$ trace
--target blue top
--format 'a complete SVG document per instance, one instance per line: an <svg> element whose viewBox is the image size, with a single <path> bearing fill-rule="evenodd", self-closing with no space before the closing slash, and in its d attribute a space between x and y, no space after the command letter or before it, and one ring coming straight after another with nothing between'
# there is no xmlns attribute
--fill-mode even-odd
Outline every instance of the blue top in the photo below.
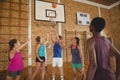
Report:
<svg viewBox="0 0 120 80"><path fill-rule="evenodd" d="M43 44L41 44L38 50L38 55L41 57L45 57L45 45Z"/></svg>
<svg viewBox="0 0 120 80"><path fill-rule="evenodd" d="M56 42L54 45L53 53L54 51L53 57L60 58L62 58L62 49L59 43Z"/></svg>

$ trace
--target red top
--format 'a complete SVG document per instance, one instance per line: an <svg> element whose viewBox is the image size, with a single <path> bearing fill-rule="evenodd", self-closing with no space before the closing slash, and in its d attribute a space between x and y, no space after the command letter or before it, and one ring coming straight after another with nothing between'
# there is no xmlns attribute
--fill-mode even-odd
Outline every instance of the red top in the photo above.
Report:
<svg viewBox="0 0 120 80"><path fill-rule="evenodd" d="M8 70L14 72L21 70L25 69L24 68L24 65L22 55L20 51L17 51L14 55L14 56L11 60L10 58L10 63L8 67Z"/></svg>

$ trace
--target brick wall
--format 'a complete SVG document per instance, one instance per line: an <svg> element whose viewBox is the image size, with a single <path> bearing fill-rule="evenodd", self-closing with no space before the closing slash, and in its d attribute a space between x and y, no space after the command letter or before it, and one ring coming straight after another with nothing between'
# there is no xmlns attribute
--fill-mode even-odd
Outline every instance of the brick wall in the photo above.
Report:
<svg viewBox="0 0 120 80"><path fill-rule="evenodd" d="M0 2L0 70L6 69L8 64L7 53L9 48L8 45L8 41L13 38L20 40L20 42L24 42L25 41L27 37L28 11L28 4L27 0L5 0L1 0L4 2ZM76 31L81 33L82 32L87 31L89 34L89 27L87 26L81 26L76 24L76 12L82 12L89 13L91 18L91 21L94 17L98 16L98 8L94 6L92 6L85 4L76 2L72 0L61 0L61 3L65 5L65 9L66 23L62 23L62 33L64 40L65 38L65 30L68 31ZM119 50L120 48L119 44L120 37L118 36L119 34L119 30L120 22L119 24L120 18L120 13L119 6L116 7L110 10L102 9L101 7L101 14L106 20L107 25L104 31L105 36L112 36L115 45ZM50 26L51 24L50 22L36 21L34 19L34 0L32 0L32 59L33 67L35 64L35 49L36 45L35 41L35 37L39 35L42 36L44 36L46 32L51 32L49 31L54 30L58 31L58 27L56 25L55 28L54 28ZM52 61L52 47L51 49L47 49L48 57L48 63L51 63ZM23 56L26 57L27 57L27 46L24 51L24 48L23 51ZM51 1L56 2L56 0L45 0L47 1ZM27 59L24 61L27 67ZM53 45L51 41L48 42L53 46ZM66 57L64 57L64 60L66 60ZM40 25L38 25L34 24L36 23ZM64 49L64 53L66 53L65 51ZM79 35L79 33L76 34ZM4 62L1 61L3 60Z"/></svg>
<svg viewBox="0 0 120 80"><path fill-rule="evenodd" d="M8 46L9 39L10 40L14 38L18 39L21 43L25 42L27 39L27 35L28 19L28 10L27 8L28 4L27 0L0 0L0 70L3 70L7 68L9 62L8 59L9 44ZM25 58L24 61L26 67L27 64L27 59L26 61L27 55L27 45L23 50L22 48L23 57Z"/></svg>
<svg viewBox="0 0 120 80"><path fill-rule="evenodd" d="M120 35L119 37L120 33L120 6L117 6L115 7L110 10L110 22L109 26L110 28L110 32L109 33L112 38L113 38L113 42L116 47L120 50Z"/></svg>

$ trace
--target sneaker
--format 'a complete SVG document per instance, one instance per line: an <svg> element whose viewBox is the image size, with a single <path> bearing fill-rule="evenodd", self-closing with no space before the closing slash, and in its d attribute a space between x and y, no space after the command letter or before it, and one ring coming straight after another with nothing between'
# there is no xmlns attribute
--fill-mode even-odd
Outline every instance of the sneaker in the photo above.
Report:
<svg viewBox="0 0 120 80"><path fill-rule="evenodd" d="M62 77L61 75L60 80L64 80L63 75Z"/></svg>
<svg viewBox="0 0 120 80"><path fill-rule="evenodd" d="M64 80L62 77L60 80Z"/></svg>
<svg viewBox="0 0 120 80"><path fill-rule="evenodd" d="M52 78L52 80L55 80L55 78Z"/></svg>
<svg viewBox="0 0 120 80"><path fill-rule="evenodd" d="M55 76L52 76L52 80L55 80Z"/></svg>

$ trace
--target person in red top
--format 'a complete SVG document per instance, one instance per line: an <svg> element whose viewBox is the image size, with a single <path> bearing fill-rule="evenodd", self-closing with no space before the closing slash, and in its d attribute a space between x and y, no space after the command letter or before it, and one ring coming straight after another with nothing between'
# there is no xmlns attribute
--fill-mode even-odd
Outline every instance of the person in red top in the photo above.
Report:
<svg viewBox="0 0 120 80"><path fill-rule="evenodd" d="M115 76L111 68L110 61L110 54L111 52L115 54L116 55L120 55L120 52L112 45L108 39L101 35L101 33L105 26L105 22L104 18L99 17L95 17L91 22L90 26L89 29L90 27L90 32L92 32L93 36L90 38L89 38L87 42L89 55L89 63L87 75L87 79L85 80L115 80Z"/></svg>
<svg viewBox="0 0 120 80"><path fill-rule="evenodd" d="M17 39L13 39L9 41L9 44L10 48L8 58L9 56L10 64L8 66L8 71L7 75L6 80L13 80L11 79L15 78L15 80L20 80L22 73L22 72L24 68L24 66L22 54L20 50L29 43L28 42L27 40L25 43L21 44L20 43Z"/></svg>

